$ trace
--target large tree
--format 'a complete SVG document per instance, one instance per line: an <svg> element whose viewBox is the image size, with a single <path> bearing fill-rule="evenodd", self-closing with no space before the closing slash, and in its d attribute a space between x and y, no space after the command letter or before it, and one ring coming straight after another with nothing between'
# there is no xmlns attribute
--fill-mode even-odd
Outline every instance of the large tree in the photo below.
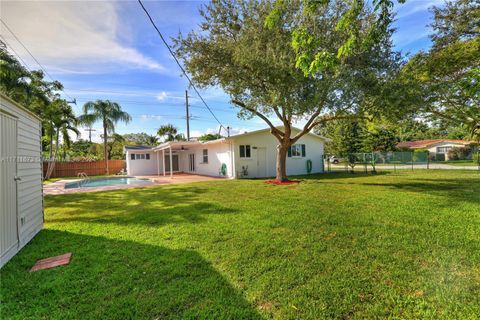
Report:
<svg viewBox="0 0 480 320"><path fill-rule="evenodd" d="M277 2L268 1L225 0L214 1L202 8L201 13L204 19L199 32L192 32L175 40L176 52L183 60L195 83L201 87L218 86L230 95L233 104L240 108L239 116L244 118L259 117L269 126L271 132L278 141L276 179L286 181L286 158L288 148L317 125L335 119L363 116L367 108L376 104L371 103L373 96L379 93L383 83L390 77L390 70L397 65L396 56L391 52L390 29L379 35L366 46L348 53L348 57L333 59L313 74L308 74L299 68L296 49L292 44L293 34L300 27L305 28L318 39L318 45L327 56L336 55L350 36L351 31L336 27L350 10L350 6L344 1L323 1L306 20L302 18L309 1L283 1L279 10ZM370 35L369 31L376 23L375 16L366 4L358 3L358 14L350 18L359 40ZM302 120L302 130L296 133L292 132L292 124ZM275 126L272 118L280 119L281 127ZM275 19L270 17L275 10ZM296 37L296 41L301 41L302 37Z"/></svg>
<svg viewBox="0 0 480 320"><path fill-rule="evenodd" d="M407 85L416 84L418 91L422 97L423 111L429 115L446 121L464 125L469 129L471 137L480 140L480 29L479 25L480 17L480 5L479 1L463 0L449 1L442 7L433 7L434 20L432 24L433 32L431 36L433 44L429 52L421 52L412 57L404 69L403 77L406 81Z"/></svg>
<svg viewBox="0 0 480 320"><path fill-rule="evenodd" d="M97 100L95 101L90 101L84 104L83 108L84 114L79 118L82 123L93 123L96 121L101 121L103 128L103 145L106 174L109 174L108 161L109 156L108 153L108 134L115 132L115 126L120 120L128 124L131 120L131 116L127 112L123 111L121 107L118 103L107 100Z"/></svg>

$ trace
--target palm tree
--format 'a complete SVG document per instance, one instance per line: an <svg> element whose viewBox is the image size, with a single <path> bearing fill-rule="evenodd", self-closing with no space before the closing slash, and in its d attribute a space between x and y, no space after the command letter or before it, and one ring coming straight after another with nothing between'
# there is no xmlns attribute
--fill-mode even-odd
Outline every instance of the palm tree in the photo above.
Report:
<svg viewBox="0 0 480 320"><path fill-rule="evenodd" d="M174 141L178 131L176 127L174 125L170 124L165 124L160 127L157 132L158 136L162 137L166 137L164 141Z"/></svg>
<svg viewBox="0 0 480 320"><path fill-rule="evenodd" d="M146 144L150 146L154 146L158 144L158 140L159 140L157 136L153 135L148 135L146 138Z"/></svg>
<svg viewBox="0 0 480 320"><path fill-rule="evenodd" d="M47 116L45 129L49 137L50 151L49 149L50 157L50 161L47 170L46 179L49 178L53 170L58 153L60 136L62 137L64 147L70 147L71 144L70 131L74 132L78 137L80 133L76 127L78 123L73 110L64 99L57 99L48 105L45 115ZM55 139L55 147L54 149L53 145ZM52 152L55 149L55 153Z"/></svg>
<svg viewBox="0 0 480 320"><path fill-rule="evenodd" d="M131 117L128 113L123 111L121 107L118 103L107 100L98 100L94 101L90 101L84 104L83 108L84 114L80 118L81 123L93 123L97 121L101 121L103 127L104 155L106 174L109 174L108 161L108 152L107 145L108 133L113 133L115 130L115 126L119 120L128 123L131 121Z"/></svg>
<svg viewBox="0 0 480 320"><path fill-rule="evenodd" d="M173 141L184 141L186 140L183 134L182 133L178 133L178 130L174 125L170 124L165 124L167 125L163 125L157 130L157 135L163 137L161 136L166 137L164 141L164 142Z"/></svg>

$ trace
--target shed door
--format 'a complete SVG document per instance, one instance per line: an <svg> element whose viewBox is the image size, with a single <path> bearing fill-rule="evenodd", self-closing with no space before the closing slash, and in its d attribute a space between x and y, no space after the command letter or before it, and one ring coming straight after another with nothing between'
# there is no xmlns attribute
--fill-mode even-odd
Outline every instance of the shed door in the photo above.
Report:
<svg viewBox="0 0 480 320"><path fill-rule="evenodd" d="M14 118L0 112L0 203L0 252L2 261L8 260L16 251L18 243L17 203L17 191L15 178L17 171L16 159L17 151L17 120Z"/></svg>

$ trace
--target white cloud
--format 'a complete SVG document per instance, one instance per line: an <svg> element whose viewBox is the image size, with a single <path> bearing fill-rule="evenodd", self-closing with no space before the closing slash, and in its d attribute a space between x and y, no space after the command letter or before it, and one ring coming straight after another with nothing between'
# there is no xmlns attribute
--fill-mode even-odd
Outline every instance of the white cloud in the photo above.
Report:
<svg viewBox="0 0 480 320"><path fill-rule="evenodd" d="M100 73L115 70L119 68L140 68L158 71L165 71L164 67L152 59L144 55L128 44L124 35L130 34L128 27L124 25L115 7L116 3L104 1L92 2L70 1L1 1L2 19L15 34L45 67L53 73ZM2 34L21 56L32 66L38 68L35 63L7 30L2 25Z"/></svg>
<svg viewBox="0 0 480 320"><path fill-rule="evenodd" d="M426 11L428 9L434 6L441 6L444 4L444 0L411 0L401 4L397 4L396 9L397 14L395 18L399 19L407 17L418 12Z"/></svg>
<svg viewBox="0 0 480 320"><path fill-rule="evenodd" d="M163 118L159 115L152 115L144 114L139 116L140 120L144 121L153 120L160 120Z"/></svg>
<svg viewBox="0 0 480 320"><path fill-rule="evenodd" d="M167 99L167 93L164 91L162 91L158 96L157 94L156 99L159 101L163 101Z"/></svg>

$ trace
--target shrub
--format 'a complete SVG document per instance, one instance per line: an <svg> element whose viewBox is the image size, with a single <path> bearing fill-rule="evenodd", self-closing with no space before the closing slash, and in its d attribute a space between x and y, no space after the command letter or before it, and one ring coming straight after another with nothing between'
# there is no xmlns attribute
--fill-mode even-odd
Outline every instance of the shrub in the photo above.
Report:
<svg viewBox="0 0 480 320"><path fill-rule="evenodd" d="M437 154L439 153L435 154L435 161L445 161L445 154Z"/></svg>
<svg viewBox="0 0 480 320"><path fill-rule="evenodd" d="M477 152L473 154L472 158L473 162L478 164L479 162L480 164L480 152Z"/></svg>
<svg viewBox="0 0 480 320"><path fill-rule="evenodd" d="M451 160L465 160L469 158L471 156L472 150L470 147L454 147L449 150L448 151L448 159Z"/></svg>
<svg viewBox="0 0 480 320"><path fill-rule="evenodd" d="M429 155L428 150L426 149L416 149L418 150L414 150L413 153L412 158L413 156L413 162L426 162Z"/></svg>

